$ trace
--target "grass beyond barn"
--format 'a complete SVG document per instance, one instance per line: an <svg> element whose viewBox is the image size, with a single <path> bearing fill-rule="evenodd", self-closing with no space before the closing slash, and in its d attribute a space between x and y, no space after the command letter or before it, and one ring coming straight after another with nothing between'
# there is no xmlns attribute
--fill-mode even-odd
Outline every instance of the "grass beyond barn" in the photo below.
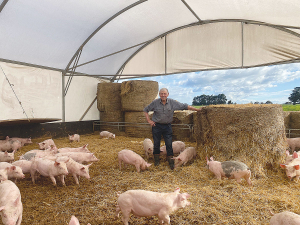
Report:
<svg viewBox="0 0 300 225"><path fill-rule="evenodd" d="M235 180L226 180L219 181L206 169L206 161L198 156L193 162L174 171L170 170L168 164L163 160L159 167L152 166L146 171L137 174L134 166L128 166L120 172L117 159L117 153L124 148L133 150L144 157L142 143L145 138L137 138L118 136L114 139L100 139L98 133L94 135L81 135L81 143L69 143L68 138L53 139L59 148L68 146L75 147L81 146L87 143L90 151L94 153L99 160L90 167L90 180L80 178L80 186L76 186L73 177L69 175L66 179L66 185L64 188L58 180L58 187L53 186L49 177L42 177L33 185L29 176L17 183L22 195L22 201L24 209L22 225L61 224L67 225L72 215L76 216L82 225L89 223L96 225L122 224L121 218L115 218L115 206L117 202L116 191L124 192L131 189L141 189L160 192L173 192L177 186L181 188L181 193L186 192L191 195L190 199L191 205L170 215L171 224L234 224L238 225L245 224L268 224L271 217L269 212L271 208L275 213L287 210L300 214L299 196L300 190L298 183L288 181L284 171L267 171L267 178L252 178L253 187L249 187L244 180L238 185ZM158 224L157 217L139 218L131 216L130 225L141 225ZM23 147L21 151L16 154L16 158L27 151L38 147L36 143ZM185 142L187 146L196 146L195 142ZM39 142L48 138L34 139L33 143Z"/></svg>

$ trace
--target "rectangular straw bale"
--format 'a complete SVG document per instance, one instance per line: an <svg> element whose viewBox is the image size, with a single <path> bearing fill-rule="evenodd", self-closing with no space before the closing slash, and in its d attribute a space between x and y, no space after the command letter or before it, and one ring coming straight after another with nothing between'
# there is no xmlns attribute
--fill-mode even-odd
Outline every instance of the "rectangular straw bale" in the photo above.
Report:
<svg viewBox="0 0 300 225"><path fill-rule="evenodd" d="M144 114L144 112L125 112L125 132L127 136L134 137L138 137L151 138L152 136L152 130L150 125L148 124ZM141 123L146 123L144 124L139 124Z"/></svg>

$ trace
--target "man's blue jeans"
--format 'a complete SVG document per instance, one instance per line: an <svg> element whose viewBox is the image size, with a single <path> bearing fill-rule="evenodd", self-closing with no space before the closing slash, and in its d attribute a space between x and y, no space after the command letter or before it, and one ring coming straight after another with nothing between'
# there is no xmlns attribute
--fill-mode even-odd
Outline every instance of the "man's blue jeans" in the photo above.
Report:
<svg viewBox="0 0 300 225"><path fill-rule="evenodd" d="M160 148L161 136L163 136L165 142L167 154L167 156L173 156L172 141L172 128L171 124L164 124L156 123L156 125L152 127L152 132L154 144L154 149L153 154L160 154Z"/></svg>

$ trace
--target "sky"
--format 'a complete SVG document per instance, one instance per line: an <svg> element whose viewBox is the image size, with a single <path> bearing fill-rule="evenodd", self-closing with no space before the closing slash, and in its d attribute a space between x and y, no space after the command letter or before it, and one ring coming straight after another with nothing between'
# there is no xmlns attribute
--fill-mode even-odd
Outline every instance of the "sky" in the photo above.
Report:
<svg viewBox="0 0 300 225"><path fill-rule="evenodd" d="M191 105L194 97L199 96L203 94L208 95L212 95L225 94L227 101L230 100L234 103L241 104L270 101L275 104L283 104L289 101L288 98L295 87L300 86L300 63L294 63L292 64L287 64L243 69L221 70L197 72L173 75L152 77L144 78L144 80L153 80L159 82L159 89L164 87L168 88L170 94L169 97L183 103L187 103Z"/></svg>

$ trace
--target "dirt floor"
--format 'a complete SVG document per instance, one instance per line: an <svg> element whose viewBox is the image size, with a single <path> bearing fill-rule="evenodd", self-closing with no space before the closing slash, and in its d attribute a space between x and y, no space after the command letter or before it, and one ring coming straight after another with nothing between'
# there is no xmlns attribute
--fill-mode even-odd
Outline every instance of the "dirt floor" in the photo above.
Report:
<svg viewBox="0 0 300 225"><path fill-rule="evenodd" d="M28 173L25 179L18 181L17 185L21 191L23 207L24 207L22 225L66 224L70 221L71 215L75 215L79 220L81 225L91 224L96 225L122 224L121 218L115 218L115 206L117 202L116 191L124 192L128 190L140 189L161 192L173 192L178 186L182 193L186 192L190 194L191 205L170 214L171 224L260 224L268 224L271 217L269 209L276 213L287 210L300 214L299 196L300 194L299 183L287 179L284 171L274 172L268 170L268 178L252 179L253 187L249 187L244 179L239 185L235 180L224 179L220 181L216 180L206 167L206 161L198 157L192 162L173 171L169 169L167 162L163 159L159 167L150 166L145 172L137 173L135 167L130 165L120 171L116 154L123 149L130 149L145 157L142 144L144 138L137 138L118 136L114 139L100 139L98 134L82 135L80 143L69 143L68 137L56 139L54 140L58 148L65 147L78 147L88 143L88 149L95 154L99 160L90 167L90 180L81 177L79 186L76 185L72 176L67 176L65 187L58 181L57 187L53 186L49 177L40 177L34 186ZM160 224L155 216L138 218L131 215L130 225ZM38 148L37 142L40 142L48 138L33 139L34 143L24 147L16 153L16 159L27 151ZM187 147L196 147L196 142L185 142ZM153 164L153 158L148 161Z"/></svg>

